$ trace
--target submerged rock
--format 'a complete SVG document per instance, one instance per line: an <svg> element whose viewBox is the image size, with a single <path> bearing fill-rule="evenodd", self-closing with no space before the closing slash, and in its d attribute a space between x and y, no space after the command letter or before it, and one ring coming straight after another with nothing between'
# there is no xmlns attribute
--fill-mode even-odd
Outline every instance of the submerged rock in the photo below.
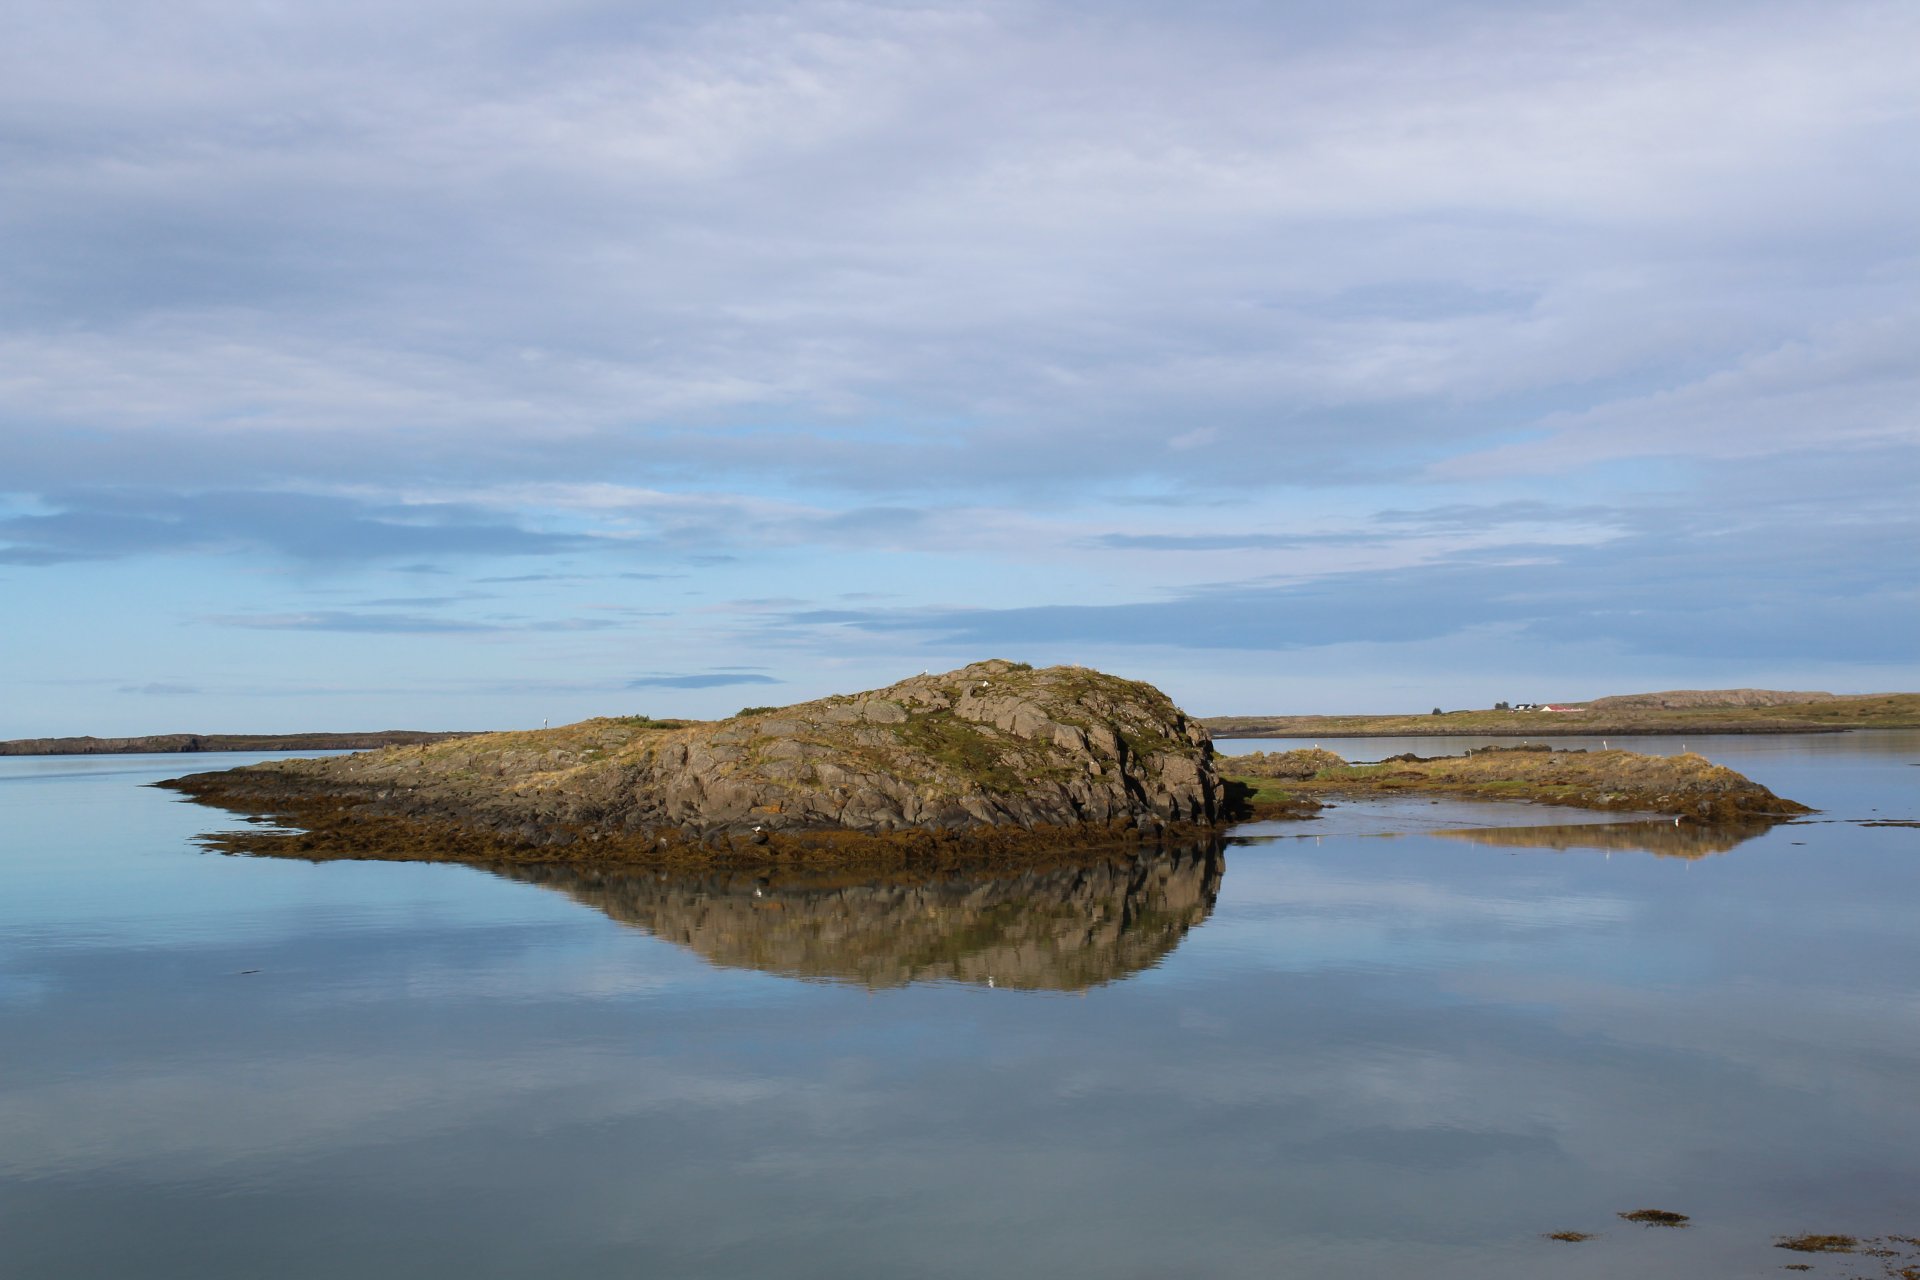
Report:
<svg viewBox="0 0 1920 1280"><path fill-rule="evenodd" d="M480 735L442 744L325 759L285 760L163 783L224 807L284 817L307 829L304 834L236 833L212 840L219 847L307 856L497 858L566 850L568 859L665 859L794 854L829 860L872 856L887 847L967 844L1006 851L1019 844L1086 845L1146 830L1210 825L1225 816L1209 735L1156 688L1076 666L1036 669L997 659L864 692L696 724L612 718L534 732Z"/></svg>

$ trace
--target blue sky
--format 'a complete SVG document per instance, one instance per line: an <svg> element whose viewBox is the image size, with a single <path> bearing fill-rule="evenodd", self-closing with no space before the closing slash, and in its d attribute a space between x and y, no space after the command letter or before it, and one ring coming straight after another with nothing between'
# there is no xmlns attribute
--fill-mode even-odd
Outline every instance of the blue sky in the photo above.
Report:
<svg viewBox="0 0 1920 1280"><path fill-rule="evenodd" d="M865 686L986 656L1087 663L1158 683L1195 712L1425 709L1681 686L1920 688L1920 529L1920 10L1907 3L1480 4L794 3L25 3L0 56L0 734L527 725L604 713L713 714Z"/></svg>

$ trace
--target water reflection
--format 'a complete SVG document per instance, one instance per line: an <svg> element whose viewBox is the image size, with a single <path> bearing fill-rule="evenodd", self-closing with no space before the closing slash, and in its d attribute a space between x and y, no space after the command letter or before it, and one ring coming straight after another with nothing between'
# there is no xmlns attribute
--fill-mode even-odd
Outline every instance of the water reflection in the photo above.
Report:
<svg viewBox="0 0 1920 1280"><path fill-rule="evenodd" d="M499 876L556 890L666 941L686 947L716 965L886 989L919 982L952 982L1034 990L1079 991L1113 982L1159 964L1214 908L1225 863L1217 844L1145 851L1082 865L1017 873L942 871L881 876L735 872L681 873L554 865L490 868Z"/></svg>
<svg viewBox="0 0 1920 1280"><path fill-rule="evenodd" d="M1436 837L1492 846L1559 850L1636 851L1663 857L1694 859L1724 853L1775 828L1777 821L1758 818L1741 822L1721 824L1676 824L1667 819L1599 824L1579 824L1500 828L1494 827L1433 831Z"/></svg>

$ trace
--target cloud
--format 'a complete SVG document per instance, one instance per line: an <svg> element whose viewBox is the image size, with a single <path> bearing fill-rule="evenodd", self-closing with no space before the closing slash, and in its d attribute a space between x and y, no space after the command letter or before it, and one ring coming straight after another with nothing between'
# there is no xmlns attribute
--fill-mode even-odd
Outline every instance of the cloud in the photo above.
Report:
<svg viewBox="0 0 1920 1280"><path fill-rule="evenodd" d="M1457 640L1483 625L1543 647L1580 637L1633 652L1773 652L1786 664L1888 654L1907 616L1891 566L1913 563L1891 481L1914 482L1920 172L1903 165L1920 99L1910 63L1920 12L1881 0L1618 7L1451 3L1114 5L1099 22L1065 0L993 5L820 0L631 8L347 0L326 6L130 8L110 30L76 7L40 6L30 40L1 43L0 276L0 558L24 661L55 662L49 636L101 630L101 599L141 638L191 615L245 628L436 635L482 664L561 664L618 685L632 660L592 616L645 602L650 659L672 674L778 653L770 674L803 683L865 660L913 669L929 636L994 649L1025 636L1179 649ZM484 615L433 583L452 572L513 602ZM230 632L204 672L168 660L168 676L212 685L247 637ZM303 578L322 573L360 603L315 613ZM780 596L813 602L750 616L712 602Z"/></svg>
<svg viewBox="0 0 1920 1280"><path fill-rule="evenodd" d="M700 689L747 685L777 685L785 682L770 676L733 671L717 671L712 673L685 675L652 675L633 678L625 683L628 688L655 688Z"/></svg>
<svg viewBox="0 0 1920 1280"><path fill-rule="evenodd" d="M476 593L469 595L447 596L411 596L371 598L359 602L363 608L421 608L445 606L478 600L495 598L481 593Z"/></svg>
<svg viewBox="0 0 1920 1280"><path fill-rule="evenodd" d="M1914 284L1909 240L1920 184L1883 164L1917 95L1902 53L1916 20L1871 3L1652 11L1526 13L1500 3L1393 10L1393 40L1366 6L1338 19L1226 5L1088 26L1070 4L994 9L805 2L743 5L606 29L598 39L511 2L464 18L468 37L443 60L411 61L344 20L233 14L220 24L259 55L237 65L201 23L140 20L114 40L76 19L4 62L15 124L5 159L18 180L4 223L14 286L0 320L0 472L38 493L93 482L255 486L297 475L316 484L362 478L370 450L385 473L415 479L643 477L672 487L730 474L892 492L1054 488L1129 478L1218 485L1392 474L1542 429L1580 454L1607 433L1565 430L1598 400L1658 396L1753 364L1820 329L1854 363ZM1879 432L1886 397L1838 391L1818 402L1842 436ZM1662 451L1688 449L1692 428L1627 437ZM1730 447L1720 427L1701 427L1705 453ZM110 89L78 97L74 67Z"/></svg>
<svg viewBox="0 0 1920 1280"><path fill-rule="evenodd" d="M783 616L782 625L926 637L938 643L982 652L1050 645L1142 646L1282 652L1357 642L1420 644L1491 627L1544 647L1602 643L1623 651L1729 661L1790 661L1811 653L1862 663L1903 662L1920 619L1920 590L1913 584L1911 548L1920 537L1920 522L1901 505L1899 470L1874 485L1860 484L1854 509L1812 518L1787 502L1773 508L1746 489L1732 509L1644 509L1621 533L1594 543L1514 542L1459 550L1427 563L1323 573L1301 580L1261 578L1180 588L1158 599L1003 608L982 607L798 610Z"/></svg>
<svg viewBox="0 0 1920 1280"><path fill-rule="evenodd" d="M204 620L219 625L253 630L308 631L406 635L428 635L485 633L601 631L620 627L619 622L598 618L567 618L509 621L472 620L403 613L375 613L350 610L327 610L271 614L213 615Z"/></svg>
<svg viewBox="0 0 1920 1280"><path fill-rule="evenodd" d="M314 611L301 613L214 616L206 620L219 625L259 630L340 632L379 634L447 634L498 631L508 629L492 624L420 615L363 613L351 611Z"/></svg>
<svg viewBox="0 0 1920 1280"><path fill-rule="evenodd" d="M120 686L116 691L122 694L165 697L201 695L202 689L198 686L189 684L168 682L150 682L142 684Z"/></svg>
<svg viewBox="0 0 1920 1280"><path fill-rule="evenodd" d="M1920 445L1920 375L1911 358L1920 341L1920 311L1793 340L1684 384L1548 415L1531 438L1445 460L1435 470L1452 475L1559 473L1602 462L1675 456L1726 459L1769 457L1802 451L1815 438L1827 449L1866 449L1891 444Z"/></svg>
<svg viewBox="0 0 1920 1280"><path fill-rule="evenodd" d="M577 535L541 533L501 520L497 514L454 503L382 504L342 497L292 492L216 492L177 494L148 490L81 491L52 498L56 512L0 518L0 562L35 566L160 554L261 551L313 563L345 563L429 554L467 556L549 555L580 548L587 540Z"/></svg>
<svg viewBox="0 0 1920 1280"><path fill-rule="evenodd" d="M1114 550L1186 551L1257 550L1289 550L1317 546L1352 546L1377 544L1385 540L1384 535L1365 533L1316 534L1271 534L1249 532L1214 534L1104 534L1093 540L1093 545Z"/></svg>

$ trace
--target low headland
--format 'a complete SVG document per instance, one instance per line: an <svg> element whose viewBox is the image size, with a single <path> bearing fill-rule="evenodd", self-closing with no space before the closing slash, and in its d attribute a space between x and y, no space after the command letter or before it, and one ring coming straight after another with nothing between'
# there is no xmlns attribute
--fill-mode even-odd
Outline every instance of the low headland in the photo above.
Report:
<svg viewBox="0 0 1920 1280"><path fill-rule="evenodd" d="M399 730L365 732L316 732L272 735L172 733L126 737L81 736L0 740L0 756L202 753L207 752L260 752L326 750L365 750L443 741L472 735L466 733Z"/></svg>
<svg viewBox="0 0 1920 1280"><path fill-rule="evenodd" d="M1625 752L1482 751L1466 757L1353 765L1326 751L1216 759L1208 732L1155 687L1076 666L1045 668L994 660L873 690L699 723L619 716L537 731L475 735L338 757L290 759L173 779L160 784L252 818L250 826L205 838L217 850L319 859L449 860L502 865L564 862L650 865L857 866L1023 865L1134 843L1204 839L1231 821L1311 812L1323 795L1421 791L1683 816L1704 822L1790 816L1806 809L1698 756L1654 757Z"/></svg>
<svg viewBox="0 0 1920 1280"><path fill-rule="evenodd" d="M1737 825L1802 815L1812 810L1694 752L1665 756L1610 749L1594 751L1537 745L1477 748L1459 756L1422 757L1409 752L1377 762L1355 763L1320 747L1219 757L1216 765L1228 781L1228 805L1244 807L1259 817L1308 816L1328 798L1420 794L1470 799L1522 801L1594 810L1666 815L1702 823Z"/></svg>
<svg viewBox="0 0 1920 1280"><path fill-rule="evenodd" d="M1839 732L1856 729L1920 727L1920 693L1837 695L1831 693L1733 689L1729 690L1684 690L1613 696L1575 703L1509 704L1489 709L1436 710L1418 714L1364 715L1240 715L1208 717L1202 723L1219 738L1305 738L1439 736L1464 735L1510 737L1682 735Z"/></svg>

